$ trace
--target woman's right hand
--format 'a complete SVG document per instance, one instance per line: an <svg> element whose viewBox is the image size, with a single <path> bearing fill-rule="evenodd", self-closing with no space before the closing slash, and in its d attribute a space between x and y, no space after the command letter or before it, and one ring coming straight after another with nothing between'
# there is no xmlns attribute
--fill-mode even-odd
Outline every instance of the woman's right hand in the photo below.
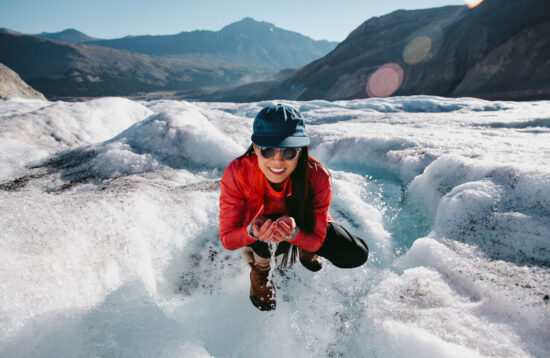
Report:
<svg viewBox="0 0 550 358"><path fill-rule="evenodd" d="M261 241L270 241L272 235L274 231L277 227L277 223L266 217L262 216L255 219L252 223L251 230L254 237Z"/></svg>

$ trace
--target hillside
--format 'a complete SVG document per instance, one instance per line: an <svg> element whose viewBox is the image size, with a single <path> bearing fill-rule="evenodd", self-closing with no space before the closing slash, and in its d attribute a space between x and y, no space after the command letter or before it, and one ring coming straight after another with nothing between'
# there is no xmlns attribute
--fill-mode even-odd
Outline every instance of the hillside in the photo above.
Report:
<svg viewBox="0 0 550 358"><path fill-rule="evenodd" d="M75 29L67 29L62 31L54 33L50 33L44 32L34 35L36 36L69 43L78 44L90 41L94 41L101 40L87 35Z"/></svg>
<svg viewBox="0 0 550 358"><path fill-rule="evenodd" d="M200 54L219 61L226 62L241 66L247 66L255 68L268 68L275 71L286 68L293 68L305 65L329 53L338 43L323 40L317 41L296 32L281 29L270 23L257 21L251 18L245 18L240 21L228 25L219 31L198 31L184 32L174 35L152 36L130 36L118 39L87 42L90 44L126 50L150 55L163 56L167 55Z"/></svg>
<svg viewBox="0 0 550 358"><path fill-rule="evenodd" d="M527 100L532 99L550 99L550 39L547 31L550 27L550 2L543 0L510 1L504 0L487 0L471 10L465 6L452 6L430 9L405 11L400 10L387 15L370 19L357 28L333 51L326 56L304 67L285 80L250 84L227 91L221 91L210 96L208 100L249 101L273 98L281 98L302 100L319 99L333 100L362 98L369 97L367 85L375 71L389 64L396 64L384 68L386 78L381 81L379 87L389 86L388 78L396 83L391 95L413 95L422 94L455 97L460 96L470 96L491 99Z"/></svg>
<svg viewBox="0 0 550 358"><path fill-rule="evenodd" d="M0 63L0 99L12 98L15 97L19 98L36 99L40 99L45 100L45 97L40 93L35 90L23 81L16 73L6 66Z"/></svg>
<svg viewBox="0 0 550 358"><path fill-rule="evenodd" d="M316 41L295 32L280 29L272 24L246 18L216 31L196 31L164 36L138 36L112 40L96 40L77 30L71 29L56 33L42 33L38 35L26 35L7 29L0 29L0 61L12 68L26 81L50 98L113 96L141 96L145 93L167 93L176 98L191 98L220 89L268 78L286 78L292 72L291 68L300 67L326 54L336 46L336 42Z"/></svg>
<svg viewBox="0 0 550 358"><path fill-rule="evenodd" d="M91 45L78 45L4 31L0 36L0 61L18 73L24 80L49 98L64 97L128 95L144 92L164 90L194 90L208 88L218 88L265 75L265 72L206 59L190 55L184 56L170 56L158 57Z"/></svg>

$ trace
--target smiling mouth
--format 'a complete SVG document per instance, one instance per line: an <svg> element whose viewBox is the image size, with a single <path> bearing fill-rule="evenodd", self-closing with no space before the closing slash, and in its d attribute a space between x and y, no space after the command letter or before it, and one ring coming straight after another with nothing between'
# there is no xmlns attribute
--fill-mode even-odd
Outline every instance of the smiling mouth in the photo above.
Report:
<svg viewBox="0 0 550 358"><path fill-rule="evenodd" d="M282 174L285 170L285 168L270 168L269 166L269 169L272 173L277 175Z"/></svg>

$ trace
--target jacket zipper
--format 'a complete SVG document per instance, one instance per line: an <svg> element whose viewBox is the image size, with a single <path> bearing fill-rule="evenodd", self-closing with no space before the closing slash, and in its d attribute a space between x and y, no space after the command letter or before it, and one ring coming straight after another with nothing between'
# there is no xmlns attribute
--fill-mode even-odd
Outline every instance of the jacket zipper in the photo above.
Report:
<svg viewBox="0 0 550 358"><path fill-rule="evenodd" d="M253 222L260 214L264 208L264 207L263 203L262 205L256 214L250 222Z"/></svg>

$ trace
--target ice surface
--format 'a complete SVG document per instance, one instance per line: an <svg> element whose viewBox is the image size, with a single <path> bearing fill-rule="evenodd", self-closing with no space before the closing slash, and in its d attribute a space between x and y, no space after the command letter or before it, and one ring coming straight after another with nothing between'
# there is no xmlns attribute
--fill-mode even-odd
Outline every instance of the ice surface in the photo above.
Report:
<svg viewBox="0 0 550 358"><path fill-rule="evenodd" d="M114 136L131 125L144 119L151 111L142 105L135 102L120 98L105 98L87 102L79 103L50 102L44 101L16 99L5 100L1 103L2 109L0 113L0 181L4 181L25 175L24 167L39 161L60 150L71 148L80 145L106 140Z"/></svg>
<svg viewBox="0 0 550 358"><path fill-rule="evenodd" d="M237 251L224 250L218 236L219 179L226 165L249 146L252 120L260 108L275 101L252 103L193 103L173 101L135 102L117 97L78 103L10 99L0 104L0 357L282 357L548 357L550 353L550 129L548 125L549 102L491 102L468 98L451 99L425 96L331 102L324 101L286 102L302 111L312 140L311 152L331 169L333 189L332 216L349 230L365 239L372 251L368 262L357 270L339 270L326 261L324 269L314 274L300 266L273 274L278 290L278 310L268 313L257 311L248 300L249 270Z"/></svg>
<svg viewBox="0 0 550 358"><path fill-rule="evenodd" d="M199 112L183 102L156 113L133 125L112 139L95 144L83 146L58 153L41 165L61 168L63 177L71 182L94 178L105 179L156 171L165 168L190 170L209 169L223 169L231 159L243 152L245 148L221 132Z"/></svg>

